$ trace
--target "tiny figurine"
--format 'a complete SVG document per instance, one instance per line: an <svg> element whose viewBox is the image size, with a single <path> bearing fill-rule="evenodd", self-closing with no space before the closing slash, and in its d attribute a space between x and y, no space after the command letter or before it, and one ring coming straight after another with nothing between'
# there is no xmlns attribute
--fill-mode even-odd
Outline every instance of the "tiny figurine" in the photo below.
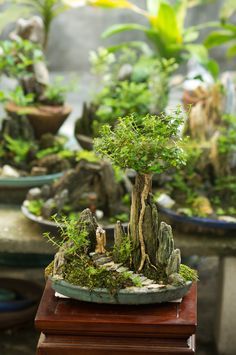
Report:
<svg viewBox="0 0 236 355"><path fill-rule="evenodd" d="M102 254L103 254L107 251L105 249L106 243L106 234L105 230L103 230L99 225L96 230L96 238L97 244L96 246L95 253Z"/></svg>

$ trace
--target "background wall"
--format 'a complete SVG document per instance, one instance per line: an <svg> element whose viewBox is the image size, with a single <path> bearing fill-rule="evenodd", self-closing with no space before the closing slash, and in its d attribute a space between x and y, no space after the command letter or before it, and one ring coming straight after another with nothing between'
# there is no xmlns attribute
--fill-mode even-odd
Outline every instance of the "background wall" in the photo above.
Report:
<svg viewBox="0 0 236 355"><path fill-rule="evenodd" d="M118 43L122 40L135 39L135 40L142 39L142 34L137 31L124 33L113 37L107 40L101 40L101 33L108 27L113 24L124 22L136 22L141 23L145 21L142 17L127 10L108 10L96 8L87 7L70 10L60 15L53 23L48 50L48 59L51 70L60 71L72 71L76 70L83 71L88 71L89 67L88 55L90 50L94 50L99 46L106 46L112 43ZM190 10L186 21L186 25L190 25L197 24L212 20L217 20L220 7L224 0L218 0L213 4L196 7ZM235 62L226 60L223 52L222 47L211 52L220 62L222 69L231 68L235 68ZM136 4L145 8L145 0L136 0ZM236 15L234 19L236 22Z"/></svg>

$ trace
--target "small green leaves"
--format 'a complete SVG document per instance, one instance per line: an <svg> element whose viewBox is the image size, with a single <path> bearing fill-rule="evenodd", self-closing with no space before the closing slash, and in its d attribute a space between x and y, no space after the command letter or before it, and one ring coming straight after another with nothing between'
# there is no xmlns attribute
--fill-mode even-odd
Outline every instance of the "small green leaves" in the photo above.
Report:
<svg viewBox="0 0 236 355"><path fill-rule="evenodd" d="M181 111L177 109L175 112L170 115L163 114L159 116L154 116L148 115L144 116L132 115L120 118L116 127L112 130L110 126L106 125L101 128L101 138L95 139L95 148L98 153L111 159L112 162L122 168L131 168L141 173L161 172L172 166L177 166L184 163L184 153L178 142L180 139L178 135L179 126L183 123L183 116Z"/></svg>

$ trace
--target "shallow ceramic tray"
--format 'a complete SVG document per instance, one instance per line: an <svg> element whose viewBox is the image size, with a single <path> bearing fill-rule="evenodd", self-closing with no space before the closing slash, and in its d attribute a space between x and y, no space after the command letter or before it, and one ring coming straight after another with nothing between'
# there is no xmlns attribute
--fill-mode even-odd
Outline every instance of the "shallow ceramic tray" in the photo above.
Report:
<svg viewBox="0 0 236 355"><path fill-rule="evenodd" d="M187 293L191 286L192 282L187 282L186 285L177 287L168 285L166 288L155 289L139 288L121 289L116 295L112 295L107 289L97 288L91 290L85 287L76 286L69 283L63 280L56 280L51 277L52 283L52 288L57 292L65 296L82 301L98 303L111 304L120 304L133 305L146 304L161 303L176 300L183 297Z"/></svg>
<svg viewBox="0 0 236 355"><path fill-rule="evenodd" d="M16 178L0 178L0 187L7 187L24 188L28 188L32 187L41 186L45 184L49 184L53 182L55 180L61 177L61 176L65 173L61 172L60 173L52 174L37 176L20 177Z"/></svg>
<svg viewBox="0 0 236 355"><path fill-rule="evenodd" d="M173 210L166 208L165 208L158 204L158 210L164 215L168 217L173 221L174 221L186 224L196 225L204 227L220 229L225 230L232 230L236 229L236 223L213 219L208 218L194 217L190 217L178 214L178 213Z"/></svg>
<svg viewBox="0 0 236 355"><path fill-rule="evenodd" d="M21 207L21 210L22 212L25 216L26 217L32 221L35 222L44 227L50 227L56 230L58 230L58 227L60 226L64 227L62 223L58 225L56 222L45 219L40 216L37 216L33 214L30 212L29 211L25 205L24 207L24 201ZM106 224L108 225L104 225L103 227L108 233L109 235L109 231L113 235L114 228L114 224ZM127 229L128 223L122 223L123 227Z"/></svg>

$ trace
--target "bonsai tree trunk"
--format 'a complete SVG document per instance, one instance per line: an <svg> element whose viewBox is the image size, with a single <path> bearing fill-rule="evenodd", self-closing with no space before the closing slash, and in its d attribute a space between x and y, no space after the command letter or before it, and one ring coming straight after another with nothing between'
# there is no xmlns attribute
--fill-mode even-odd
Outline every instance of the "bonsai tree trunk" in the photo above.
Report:
<svg viewBox="0 0 236 355"><path fill-rule="evenodd" d="M133 250L132 259L135 271L141 272L144 267L151 267L155 268L156 260L156 252L158 245L158 215L156 206L152 201L151 195L150 195L152 187L152 174L136 174L135 184L132 193L132 200L131 209L129 230L133 246Z"/></svg>

